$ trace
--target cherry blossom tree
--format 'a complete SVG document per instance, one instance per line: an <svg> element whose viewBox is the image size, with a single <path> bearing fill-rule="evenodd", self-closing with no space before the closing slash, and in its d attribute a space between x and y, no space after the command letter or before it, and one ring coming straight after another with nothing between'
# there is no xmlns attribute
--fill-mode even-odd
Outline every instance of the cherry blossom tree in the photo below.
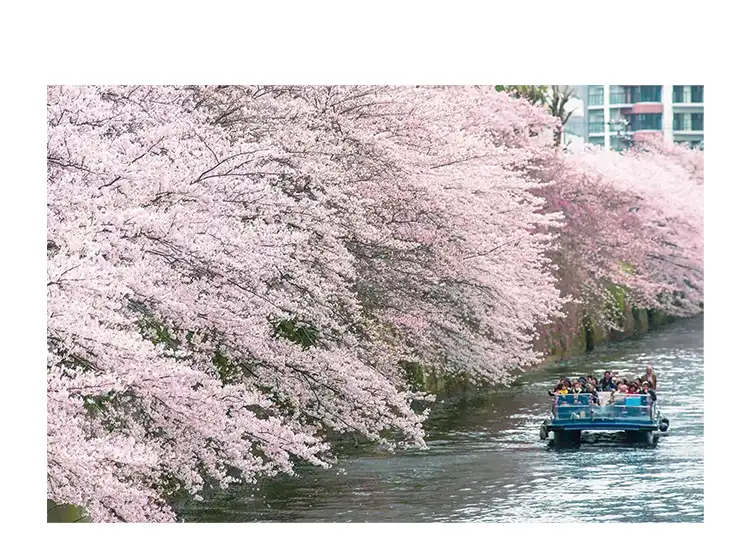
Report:
<svg viewBox="0 0 750 560"><path fill-rule="evenodd" d="M205 483L228 484L291 471L296 460L327 467L334 459L326 442L332 432L358 434L382 444L424 446L425 394L410 390L398 365L407 358L433 362L497 382L540 357L531 349L536 326L559 313L561 302L546 255L558 215L547 213L522 169L549 152L542 135L548 118L526 104L482 88L230 87L50 87L48 98L48 498L84 507L95 521L174 521L169 492L183 489L198 498Z"/></svg>
<svg viewBox="0 0 750 560"><path fill-rule="evenodd" d="M563 318L563 307L572 297L588 316L613 326L611 285L621 287L632 304L684 315L699 311L702 298L702 153L653 145L622 155L596 151L562 155L552 144L557 121L538 107L487 87L311 87L307 86L55 87L48 88L48 499L83 506L96 521L172 521L171 495L184 491L198 499L206 484L228 485L291 472L300 460L326 468L335 460L330 443L334 434L354 434L387 447L425 446L423 426L431 396L410 388L402 364L416 361L481 382L499 383L541 358L533 343L546 322Z"/></svg>
<svg viewBox="0 0 750 560"><path fill-rule="evenodd" d="M563 292L578 301L586 317L604 328L619 329L622 317L618 295L629 305L643 309L656 309L675 316L691 315L700 312L703 298L703 152L678 146L669 148L649 141L621 154L594 148L546 161L541 175L544 180L542 191L547 201L547 210L564 212L566 225L561 232L554 258L559 270L560 285Z"/></svg>

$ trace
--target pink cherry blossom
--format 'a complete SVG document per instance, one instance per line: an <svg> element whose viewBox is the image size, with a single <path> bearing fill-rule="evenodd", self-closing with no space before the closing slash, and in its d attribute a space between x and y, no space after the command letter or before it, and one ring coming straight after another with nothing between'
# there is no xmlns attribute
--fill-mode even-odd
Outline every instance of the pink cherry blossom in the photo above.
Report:
<svg viewBox="0 0 750 560"><path fill-rule="evenodd" d="M676 316L686 316L700 312L703 298L703 152L679 146L669 148L651 143L644 143L623 154L593 148L549 162L541 175L546 181L541 190L547 201L547 211L562 211L567 225L561 230L555 257L562 291L582 304L589 319L607 328L619 329L622 316L611 289L616 285L628 304L641 309L657 309Z"/></svg>
<svg viewBox="0 0 750 560"><path fill-rule="evenodd" d="M533 347L541 327L560 318L571 298L583 298L593 308L609 283L625 286L634 302L672 312L694 313L702 295L702 155L682 150L564 156L550 145L556 121L538 108L485 87L53 86L48 93L48 499L83 506L95 521L174 521L170 493L184 490L198 498L206 483L225 485L291 472L298 461L326 467L333 463L330 434L355 434L389 447L425 446L423 425L432 396L410 388L401 365L414 361L496 384L543 357Z"/></svg>

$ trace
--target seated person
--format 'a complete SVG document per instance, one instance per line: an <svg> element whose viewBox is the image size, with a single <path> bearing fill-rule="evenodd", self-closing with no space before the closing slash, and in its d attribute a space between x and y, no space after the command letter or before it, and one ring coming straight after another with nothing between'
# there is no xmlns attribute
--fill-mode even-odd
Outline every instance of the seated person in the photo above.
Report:
<svg viewBox="0 0 750 560"><path fill-rule="evenodd" d="M599 390L606 391L610 391L616 389L616 384L611 371L605 371L603 378L599 382L598 386Z"/></svg>
<svg viewBox="0 0 750 560"><path fill-rule="evenodd" d="M591 394L591 402L596 405L599 405L599 396L595 386L591 383L588 383L585 388L583 392Z"/></svg>
<svg viewBox="0 0 750 560"><path fill-rule="evenodd" d="M553 390L547 392L551 396L560 395L564 395L568 394L568 389L566 385L562 382L559 382Z"/></svg>
<svg viewBox="0 0 750 560"><path fill-rule="evenodd" d="M643 394L648 394L654 402L657 400L656 392L651 387L649 382L648 381L644 381L641 388L640 393Z"/></svg>

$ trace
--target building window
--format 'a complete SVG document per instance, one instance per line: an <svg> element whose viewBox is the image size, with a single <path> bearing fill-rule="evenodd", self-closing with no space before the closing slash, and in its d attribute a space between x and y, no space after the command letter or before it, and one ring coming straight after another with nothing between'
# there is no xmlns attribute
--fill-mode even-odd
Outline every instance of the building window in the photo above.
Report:
<svg viewBox="0 0 750 560"><path fill-rule="evenodd" d="M588 113L588 122L587 126L589 134L594 133L604 133L604 126L605 116L603 110L599 109L600 110L590 110Z"/></svg>
<svg viewBox="0 0 750 560"><path fill-rule="evenodd" d="M704 113L678 113L674 115L673 130L678 131L703 131L704 121Z"/></svg>
<svg viewBox="0 0 750 560"><path fill-rule="evenodd" d="M691 113L691 129L698 131L703 131L704 127L704 113Z"/></svg>
<svg viewBox="0 0 750 560"><path fill-rule="evenodd" d="M673 103L704 103L703 94L704 86L700 85L696 86L687 86L682 85L673 87Z"/></svg>
<svg viewBox="0 0 750 560"><path fill-rule="evenodd" d="M691 103L703 103L703 94L704 86L701 85L697 86L691 86L690 91Z"/></svg>
<svg viewBox="0 0 750 560"><path fill-rule="evenodd" d="M610 104L619 104L628 103L627 97L626 90L623 86L610 86Z"/></svg>
<svg viewBox="0 0 750 560"><path fill-rule="evenodd" d="M604 90L603 86L589 86L588 88L587 101L588 105L604 105Z"/></svg>
<svg viewBox="0 0 750 560"><path fill-rule="evenodd" d="M629 95L629 99L627 102L631 103L648 102L661 102L661 94L662 86L658 85L653 85L651 86L632 86L626 89L626 91Z"/></svg>
<svg viewBox="0 0 750 560"><path fill-rule="evenodd" d="M583 117L579 115L572 115L564 126L564 131L568 134L582 137L584 134L584 126Z"/></svg>
<svg viewBox="0 0 750 560"><path fill-rule="evenodd" d="M681 85L673 86L673 103L681 103L685 102L685 87Z"/></svg>
<svg viewBox="0 0 750 560"><path fill-rule="evenodd" d="M600 146L604 146L604 138L602 137L595 137L597 138L593 138L589 139L589 143L595 145Z"/></svg>
<svg viewBox="0 0 750 560"><path fill-rule="evenodd" d="M640 114L632 115L630 123L632 131L649 130L662 130L662 113L648 113L646 114Z"/></svg>

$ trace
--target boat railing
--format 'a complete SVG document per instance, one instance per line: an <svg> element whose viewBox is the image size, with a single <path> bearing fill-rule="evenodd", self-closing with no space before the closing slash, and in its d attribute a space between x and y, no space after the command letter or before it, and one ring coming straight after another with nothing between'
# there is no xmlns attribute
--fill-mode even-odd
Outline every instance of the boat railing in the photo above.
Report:
<svg viewBox="0 0 750 560"><path fill-rule="evenodd" d="M595 420L605 420L635 422L653 422L655 414L655 402L647 395L641 395L615 394L614 401L600 404L589 393L576 393L578 394L556 395L553 407L553 419L558 421Z"/></svg>

